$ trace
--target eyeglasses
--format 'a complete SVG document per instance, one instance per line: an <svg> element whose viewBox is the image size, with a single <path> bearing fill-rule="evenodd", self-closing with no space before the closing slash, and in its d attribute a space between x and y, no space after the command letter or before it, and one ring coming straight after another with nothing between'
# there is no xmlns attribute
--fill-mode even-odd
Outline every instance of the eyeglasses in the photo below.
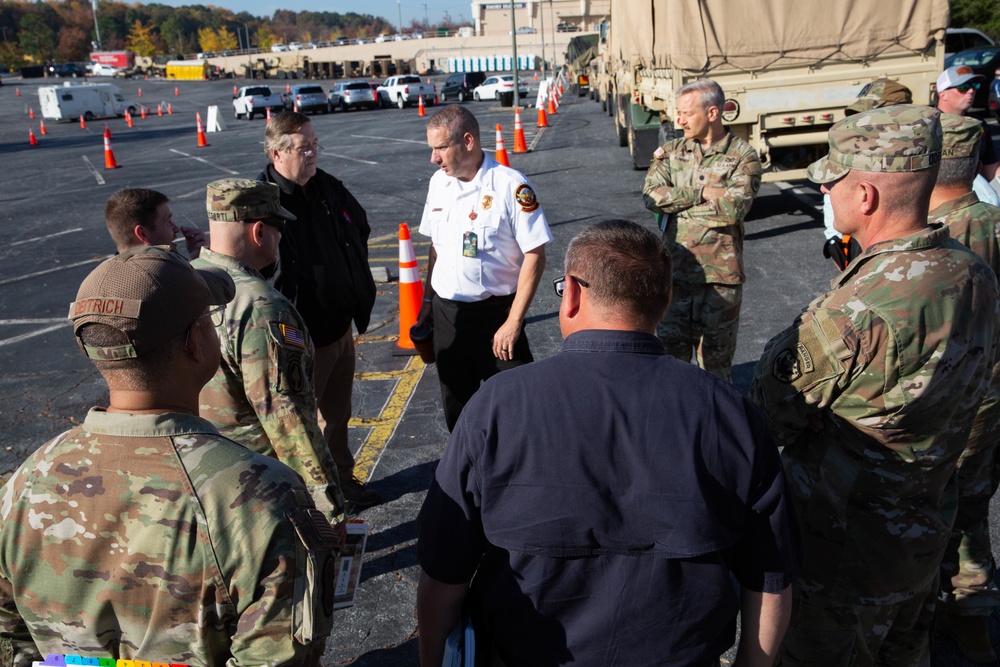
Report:
<svg viewBox="0 0 1000 667"><path fill-rule="evenodd" d="M957 91L963 95L971 90L979 90L980 86L979 82L968 82L952 87L952 89Z"/></svg>
<svg viewBox="0 0 1000 667"><path fill-rule="evenodd" d="M284 218L274 217L254 219L250 222L259 222L272 227L283 233L285 229L286 220Z"/></svg>
<svg viewBox="0 0 1000 667"><path fill-rule="evenodd" d="M323 150L322 146L317 144L316 146L305 148L291 148L285 149L290 153L294 152L305 158L309 158L318 155L319 151Z"/></svg>
<svg viewBox="0 0 1000 667"><path fill-rule="evenodd" d="M218 305L211 305L200 315L195 319L187 329L184 344L184 350L187 351L189 342L191 329L193 328L194 324L204 317L208 317L213 319L213 325L214 323L214 316L224 311L226 304L222 304Z"/></svg>
<svg viewBox="0 0 1000 667"><path fill-rule="evenodd" d="M556 294L561 298L563 295L566 283L566 279L569 278L573 280L584 288L589 288L589 283L577 277L570 275L563 275L565 276L560 276L553 280L553 287Z"/></svg>

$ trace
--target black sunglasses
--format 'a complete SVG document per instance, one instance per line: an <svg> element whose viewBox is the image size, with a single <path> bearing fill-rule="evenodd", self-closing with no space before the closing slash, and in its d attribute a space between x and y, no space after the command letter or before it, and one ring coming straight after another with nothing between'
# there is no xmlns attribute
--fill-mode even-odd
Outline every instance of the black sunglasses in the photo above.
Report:
<svg viewBox="0 0 1000 667"><path fill-rule="evenodd" d="M553 281L553 287L557 296L562 297L565 289L566 279L569 278L573 280L583 287L585 288L589 288L589 283L577 277L570 275L558 276Z"/></svg>
<svg viewBox="0 0 1000 667"><path fill-rule="evenodd" d="M959 93L964 94L971 90L979 90L980 84L977 82L970 82L968 83L964 83L953 87L953 89L958 91Z"/></svg>

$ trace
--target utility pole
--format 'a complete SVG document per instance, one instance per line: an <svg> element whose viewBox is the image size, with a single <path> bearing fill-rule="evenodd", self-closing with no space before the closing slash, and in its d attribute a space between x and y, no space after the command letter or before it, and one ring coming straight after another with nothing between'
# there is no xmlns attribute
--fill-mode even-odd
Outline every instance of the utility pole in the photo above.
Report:
<svg viewBox="0 0 1000 667"><path fill-rule="evenodd" d="M425 22L424 27L425 31L430 29L429 28L428 7L427 3L423 3L423 7L425 11Z"/></svg>
<svg viewBox="0 0 1000 667"><path fill-rule="evenodd" d="M92 0L92 5L94 17L96 37L97 37L98 50L101 50L102 45L98 21L98 14L97 10L98 6L98 0Z"/></svg>
<svg viewBox="0 0 1000 667"><path fill-rule="evenodd" d="M520 107L519 98L518 58L517 53L517 36L515 14L515 4L514 0L510 0L511 18L512 54L513 52L512 64L514 93L513 102L515 107Z"/></svg>
<svg viewBox="0 0 1000 667"><path fill-rule="evenodd" d="M403 32L402 26L401 7L401 0L397 0L398 16L398 20L399 28L398 32L401 36Z"/></svg>
<svg viewBox="0 0 1000 667"><path fill-rule="evenodd" d="M538 4L541 31L542 49L542 65L543 75L546 67L545 52L544 8L544 7L541 1Z"/></svg>

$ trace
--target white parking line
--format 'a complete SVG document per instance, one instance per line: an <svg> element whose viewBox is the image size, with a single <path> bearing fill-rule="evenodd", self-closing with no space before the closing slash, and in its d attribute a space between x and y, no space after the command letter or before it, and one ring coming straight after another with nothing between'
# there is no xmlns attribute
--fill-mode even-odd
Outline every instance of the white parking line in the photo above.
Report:
<svg viewBox="0 0 1000 667"><path fill-rule="evenodd" d="M72 324L69 320L64 320L59 324L48 327L32 332L6 339L0 340L0 347L17 343L27 339L48 333L63 328Z"/></svg>
<svg viewBox="0 0 1000 667"><path fill-rule="evenodd" d="M51 324L61 322L66 322L68 318L62 317L60 318L33 318L11 319L0 319L0 325L11 325L34 324Z"/></svg>
<svg viewBox="0 0 1000 667"><path fill-rule="evenodd" d="M54 237L66 234L82 231L82 228L74 228L43 236L26 239L9 243L8 246L14 246L18 245L42 240L46 240Z"/></svg>
<svg viewBox="0 0 1000 667"><path fill-rule="evenodd" d="M82 159L88 169L94 176L96 180L98 185L104 185L105 181L101 175L96 169L91 162L87 156L82 156Z"/></svg>
<svg viewBox="0 0 1000 667"><path fill-rule="evenodd" d="M86 265L101 262L113 256L109 255L52 268L11 278L0 280L0 286L36 277Z"/></svg>
<svg viewBox="0 0 1000 667"><path fill-rule="evenodd" d="M370 139L386 141L391 141L405 143L412 143L426 146L426 141L421 141L378 136L360 135L350 135L351 137L356 138Z"/></svg>
<svg viewBox="0 0 1000 667"><path fill-rule="evenodd" d="M348 160L360 162L365 164L374 165L378 164L378 162L371 161L353 157L324 151L323 154L325 156L330 156Z"/></svg>
<svg viewBox="0 0 1000 667"><path fill-rule="evenodd" d="M171 148L170 151L185 157L193 159L232 175L239 175L239 172L211 162L205 159L188 154L176 149Z"/></svg>

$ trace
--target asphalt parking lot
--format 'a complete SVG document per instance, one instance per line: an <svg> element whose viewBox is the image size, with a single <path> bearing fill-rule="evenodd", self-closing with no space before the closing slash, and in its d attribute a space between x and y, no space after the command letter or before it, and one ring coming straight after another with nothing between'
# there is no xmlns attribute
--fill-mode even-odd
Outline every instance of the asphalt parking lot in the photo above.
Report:
<svg viewBox="0 0 1000 667"><path fill-rule="evenodd" d="M8 172L0 182L0 356L0 478L6 478L37 446L81 420L89 407L107 403L106 388L88 361L77 350L65 315L82 278L114 249L103 223L104 202L120 187L151 187L169 195L176 223L205 228L204 185L227 176L255 177L263 165L263 119L236 121L231 111L233 81L202 82L118 81L125 97L155 109L129 129L123 119L108 119L118 169L104 170L103 121L46 123L46 135L40 135L37 87L43 82L6 81L0 92L0 160ZM312 119L323 149L319 166L341 178L366 209L373 229L369 263L389 273L391 281L381 284L370 330L357 339L358 366L351 434L361 475L367 476L386 502L362 513L372 528L356 606L340 613L324 665L416 665L415 583L417 578L414 520L447 438L435 369L398 352L397 232L401 222L411 224L416 252L424 270L428 244L416 233L430 176L434 173L417 109L392 109L318 115ZM654 226L640 199L644 173L631 170L627 149L619 149L610 118L589 98L568 96L547 129L539 131L533 107L521 111L531 153L511 155L511 164L531 178L554 235L541 285L531 308L527 332L537 358L549 356L559 350L558 300L548 285L559 274L567 242L586 225L608 218L624 218ZM764 184L746 224L747 283L733 380L745 390L765 341L782 329L835 276L832 264L823 258L819 191L807 184ZM513 147L513 112L492 102L468 103L481 122L484 148L493 149L494 126L501 122L508 151ZM194 114L207 121L209 105L218 105L226 130L208 134L209 147L198 148ZM965 665L943 645L936 650L936 665ZM40 145L28 146L28 127L32 127Z"/></svg>

